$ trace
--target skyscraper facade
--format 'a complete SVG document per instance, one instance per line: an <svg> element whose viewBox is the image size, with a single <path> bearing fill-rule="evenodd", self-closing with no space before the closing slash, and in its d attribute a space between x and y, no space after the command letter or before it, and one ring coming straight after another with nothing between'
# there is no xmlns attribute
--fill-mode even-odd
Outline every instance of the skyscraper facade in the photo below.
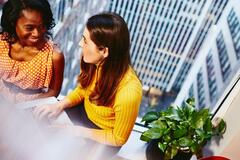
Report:
<svg viewBox="0 0 240 160"><path fill-rule="evenodd" d="M209 27L217 21L228 0L200 0L196 1L176 0L111 0L108 5L108 9L113 12L119 13L127 22L130 29L132 46L131 47L131 56L134 68L142 81L144 85L156 88L164 92L168 92L174 90L179 90L181 84L184 80L179 73L188 73L184 69L187 64L190 69L193 58L188 58L197 54L197 50L195 49L201 46L202 42L208 31ZM180 85L178 82L182 78Z"/></svg>
<svg viewBox="0 0 240 160"><path fill-rule="evenodd" d="M211 4L208 9L207 14L206 14L199 31L198 32L194 41L191 46L189 51L186 57L183 61L183 63L180 69L177 74L176 80L171 82L175 84L173 84L173 89L178 91L181 87L185 79L185 78L189 71L195 59L197 54L198 54L204 40L205 40L211 26L216 24L221 16L223 11L225 8L228 2L228 0L212 0Z"/></svg>
<svg viewBox="0 0 240 160"><path fill-rule="evenodd" d="M240 1L232 0L227 4L217 24L212 26L209 33L204 41L204 43L200 49L195 61L193 64L189 74L188 75L174 103L179 105L188 97L196 97L197 106L198 108L209 106L212 112L216 111L218 106L221 101L231 88L239 77L240 73L240 8L237 6L240 6Z"/></svg>

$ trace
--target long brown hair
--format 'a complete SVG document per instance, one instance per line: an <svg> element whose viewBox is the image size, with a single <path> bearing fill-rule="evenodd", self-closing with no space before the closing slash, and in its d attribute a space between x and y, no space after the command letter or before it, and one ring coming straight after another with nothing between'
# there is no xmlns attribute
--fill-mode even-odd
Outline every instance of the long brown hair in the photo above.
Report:
<svg viewBox="0 0 240 160"><path fill-rule="evenodd" d="M130 47L130 41L128 28L126 23L122 17L114 13L103 13L92 16L88 20L86 26L90 34L91 39L99 48L103 47L107 47L109 54L99 66L102 68L98 71L97 65L86 63L81 59L81 73L78 79L81 87L86 88L90 85L93 79L95 72L100 77L97 77L97 83L94 91L90 95L88 99L98 105L109 106L113 105L114 100L116 95L117 88L121 80L129 68L130 64L130 57L129 53Z"/></svg>

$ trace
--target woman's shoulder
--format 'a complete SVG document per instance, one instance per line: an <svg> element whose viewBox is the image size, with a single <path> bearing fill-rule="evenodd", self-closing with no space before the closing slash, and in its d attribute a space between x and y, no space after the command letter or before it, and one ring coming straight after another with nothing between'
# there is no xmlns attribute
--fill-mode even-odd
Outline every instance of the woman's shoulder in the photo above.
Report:
<svg viewBox="0 0 240 160"><path fill-rule="evenodd" d="M129 67L129 68L123 78L120 83L120 88L131 87L129 86L134 86L138 88L142 88L142 85L137 75L132 67Z"/></svg>
<svg viewBox="0 0 240 160"><path fill-rule="evenodd" d="M58 55L62 55L63 54L61 50L58 46L58 45L53 43L52 46L53 44L52 49L53 47L53 53Z"/></svg>
<svg viewBox="0 0 240 160"><path fill-rule="evenodd" d="M53 47L53 61L64 61L64 54L63 53L58 46L54 44Z"/></svg>
<svg viewBox="0 0 240 160"><path fill-rule="evenodd" d="M56 59L63 58L63 54L59 47L51 40L47 40L42 50L44 52L52 53L53 60L54 59Z"/></svg>
<svg viewBox="0 0 240 160"><path fill-rule="evenodd" d="M132 68L129 68L121 82L120 82L117 93L116 94L116 101L117 101L122 103L123 99L126 101L135 99L137 103L141 101L142 93L142 85L137 75Z"/></svg>
<svg viewBox="0 0 240 160"><path fill-rule="evenodd" d="M132 67L129 67L124 77L123 78L124 81L128 81L135 80L139 81L139 79L136 73Z"/></svg>

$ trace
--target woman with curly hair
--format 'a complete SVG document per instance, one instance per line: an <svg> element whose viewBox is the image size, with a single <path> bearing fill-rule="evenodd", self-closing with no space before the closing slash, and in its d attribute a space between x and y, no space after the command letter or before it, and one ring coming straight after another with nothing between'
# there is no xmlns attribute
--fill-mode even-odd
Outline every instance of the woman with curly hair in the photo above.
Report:
<svg viewBox="0 0 240 160"><path fill-rule="evenodd" d="M50 96L58 96L59 92L60 92L63 78L64 62L64 57L60 50L58 49L50 39L51 35L50 30L55 26L52 12L48 0L8 0L3 6L1 22L2 31L0 35L0 92L5 98L16 102L20 102Z"/></svg>

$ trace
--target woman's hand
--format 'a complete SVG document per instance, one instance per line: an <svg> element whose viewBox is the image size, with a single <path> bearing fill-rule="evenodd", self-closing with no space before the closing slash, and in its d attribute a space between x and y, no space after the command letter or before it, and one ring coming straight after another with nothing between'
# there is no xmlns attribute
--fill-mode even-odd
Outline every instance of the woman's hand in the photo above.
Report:
<svg viewBox="0 0 240 160"><path fill-rule="evenodd" d="M56 104L49 105L39 106L37 107L33 110L33 114L37 119L41 120L45 117L50 118L56 118L63 110L64 109L60 103L56 103Z"/></svg>

